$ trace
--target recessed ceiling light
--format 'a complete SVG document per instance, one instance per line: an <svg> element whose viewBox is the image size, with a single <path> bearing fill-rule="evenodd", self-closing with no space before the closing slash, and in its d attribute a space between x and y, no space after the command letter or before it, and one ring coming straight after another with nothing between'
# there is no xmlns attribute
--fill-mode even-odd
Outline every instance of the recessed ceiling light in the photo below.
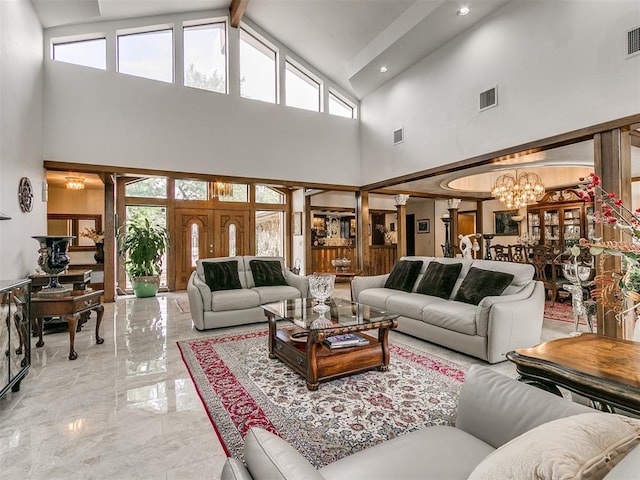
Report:
<svg viewBox="0 0 640 480"><path fill-rule="evenodd" d="M386 73L388 70L387 66L381 66L379 70L380 73Z"/></svg>
<svg viewBox="0 0 640 480"><path fill-rule="evenodd" d="M470 8L467 6L463 6L465 7L461 7L457 12L458 17L459 16L463 16L467 15L470 11Z"/></svg>

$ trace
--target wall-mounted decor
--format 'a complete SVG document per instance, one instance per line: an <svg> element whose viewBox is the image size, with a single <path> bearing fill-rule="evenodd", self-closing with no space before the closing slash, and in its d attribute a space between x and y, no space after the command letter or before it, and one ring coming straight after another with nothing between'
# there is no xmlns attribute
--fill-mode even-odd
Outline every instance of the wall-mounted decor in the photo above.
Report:
<svg viewBox="0 0 640 480"><path fill-rule="evenodd" d="M416 229L417 233L430 233L430 219L421 219L416 221Z"/></svg>
<svg viewBox="0 0 640 480"><path fill-rule="evenodd" d="M519 236L519 223L512 219L518 215L518 210L509 210L505 211L494 211L494 230L496 235L508 235Z"/></svg>
<svg viewBox="0 0 640 480"><path fill-rule="evenodd" d="M302 235L302 212L293 212L293 235Z"/></svg>
<svg viewBox="0 0 640 480"><path fill-rule="evenodd" d="M24 212L28 212L32 211L33 205L33 192L32 185L28 177L22 177L19 183L18 198L21 210Z"/></svg>

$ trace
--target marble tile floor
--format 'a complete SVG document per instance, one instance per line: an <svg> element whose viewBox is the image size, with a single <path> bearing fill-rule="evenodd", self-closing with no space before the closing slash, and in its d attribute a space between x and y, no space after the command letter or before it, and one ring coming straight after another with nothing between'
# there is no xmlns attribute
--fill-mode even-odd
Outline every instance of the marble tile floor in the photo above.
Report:
<svg viewBox="0 0 640 480"><path fill-rule="evenodd" d="M179 310L176 298L186 298L186 292L175 292L144 299L120 297L116 303L106 304L101 330L105 343L97 346L94 338L95 315L76 336L77 361L68 361L68 336L66 332L45 334L43 348L36 348L32 338L32 366L18 393L10 392L0 399L0 478L49 479L218 479L225 460L225 455L180 356L176 341L209 335L193 328L189 314ZM394 338L463 365L483 362L393 331ZM544 340L564 335L571 330L571 325L552 321L553 327L545 324ZM515 377L515 369L508 361L491 367ZM349 298L348 286L339 285L335 294Z"/></svg>

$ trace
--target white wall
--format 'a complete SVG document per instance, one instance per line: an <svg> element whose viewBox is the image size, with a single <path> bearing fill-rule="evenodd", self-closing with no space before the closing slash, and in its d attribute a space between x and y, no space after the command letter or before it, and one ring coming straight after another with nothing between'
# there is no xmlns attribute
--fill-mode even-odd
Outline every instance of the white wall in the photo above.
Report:
<svg viewBox="0 0 640 480"><path fill-rule="evenodd" d="M515 1L507 4L467 33L456 38L361 101L362 177L365 184L438 166L640 112L640 55L626 59L626 36L628 30L640 25L640 2L620 0L604 1ZM496 85L500 106L478 113L478 94ZM405 129L405 143L392 146L392 131L402 125Z"/></svg>
<svg viewBox="0 0 640 480"><path fill-rule="evenodd" d="M435 238L435 234L437 227L438 218L434 216L434 200L426 199L410 198L407 204L407 214L415 214L415 221L426 219L430 220L430 233L417 233L417 226L415 237L415 254L419 256L440 256L443 254L439 246L436 251Z"/></svg>
<svg viewBox="0 0 640 480"><path fill-rule="evenodd" d="M357 120L246 99L239 97L237 50L238 30L229 28L229 96L182 86L181 24L186 19L213 17L212 11L48 29L45 35L45 46L47 53L52 39L92 33L104 33L107 40L107 72L45 59L45 118L44 159L56 161L132 167L282 180L360 185L360 164L359 125ZM156 25L174 25L175 32L176 84L171 84L115 73L115 41L117 29ZM281 58L294 55L283 45L277 44ZM335 86L328 79L320 77L327 87ZM305 66L304 59L294 58ZM274 44L278 40L267 38Z"/></svg>
<svg viewBox="0 0 640 480"><path fill-rule="evenodd" d="M30 236L46 234L46 204L41 201L41 191L45 176L42 165L42 28L29 0L0 1L0 211L13 219L0 222L0 279L20 278L32 273L37 265L38 243ZM20 177L29 177L34 187L34 206L31 212L23 213L18 205L17 194Z"/></svg>

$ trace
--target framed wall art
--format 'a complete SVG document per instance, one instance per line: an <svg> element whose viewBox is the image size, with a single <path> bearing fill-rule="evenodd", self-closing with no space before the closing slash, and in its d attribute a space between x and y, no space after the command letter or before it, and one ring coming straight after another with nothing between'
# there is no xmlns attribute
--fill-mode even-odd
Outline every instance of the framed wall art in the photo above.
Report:
<svg viewBox="0 0 640 480"><path fill-rule="evenodd" d="M494 211L494 230L495 234L504 236L508 235L515 236L519 236L519 222L517 222L512 218L518 215L518 210L509 210L505 211Z"/></svg>
<svg viewBox="0 0 640 480"><path fill-rule="evenodd" d="M421 219L416 221L416 229L417 233L430 233L430 219Z"/></svg>

